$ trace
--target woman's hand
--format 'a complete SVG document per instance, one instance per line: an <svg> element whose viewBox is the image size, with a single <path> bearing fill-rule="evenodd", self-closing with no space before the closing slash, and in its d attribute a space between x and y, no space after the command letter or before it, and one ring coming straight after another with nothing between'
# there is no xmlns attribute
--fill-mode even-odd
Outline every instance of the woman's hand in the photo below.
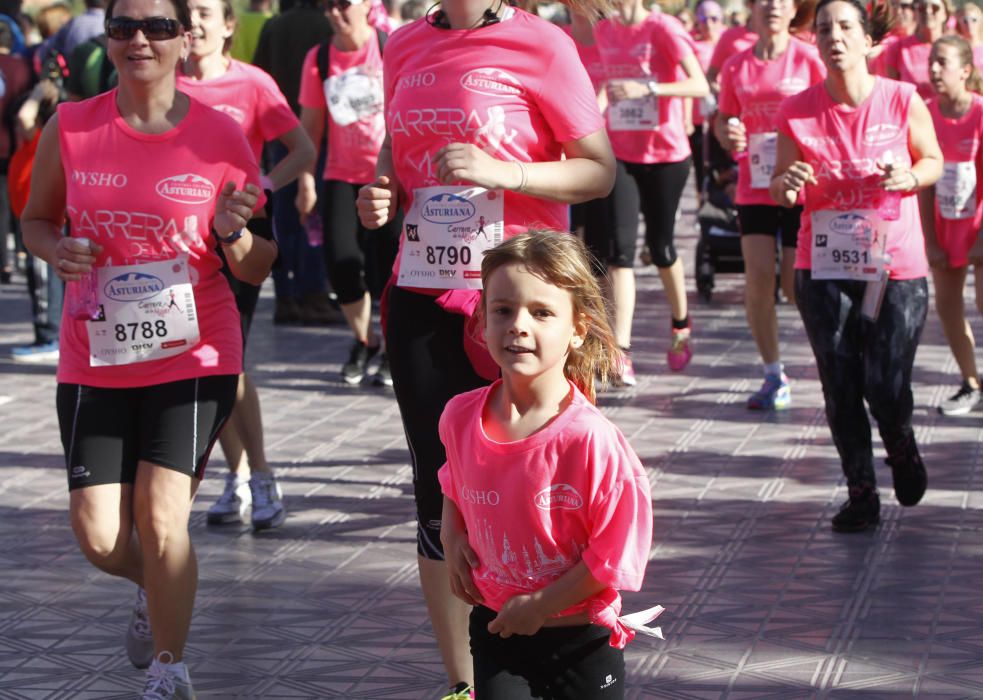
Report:
<svg viewBox="0 0 983 700"><path fill-rule="evenodd" d="M533 595L516 595L507 601L497 615L488 625L488 631L492 634L498 634L503 638L507 638L514 634L523 635L532 635L539 631L545 622L547 617L542 611L537 598Z"/></svg>
<svg viewBox="0 0 983 700"><path fill-rule="evenodd" d="M98 253L102 251L103 247L90 240L87 246L79 238L69 237L62 237L56 245L53 266L58 277L64 281L78 281L83 275L92 271Z"/></svg>
<svg viewBox="0 0 983 700"><path fill-rule="evenodd" d="M781 198L778 202L781 206L791 207L795 206L800 192L807 184L817 185L813 167L808 163L796 160L790 164L783 174L773 177L772 182L778 181Z"/></svg>
<svg viewBox="0 0 983 700"><path fill-rule="evenodd" d="M919 184L917 178L907 166L891 161L877 161L876 166L882 173L880 185L887 191L894 192L910 192L916 190Z"/></svg>
<svg viewBox="0 0 983 700"><path fill-rule="evenodd" d="M522 181L522 170L515 162L498 160L473 144L451 143L439 150L433 158L438 180L445 185L449 185L464 181L489 189L517 189Z"/></svg>
<svg viewBox="0 0 983 700"><path fill-rule="evenodd" d="M652 95L652 91L647 83L636 80L619 80L608 81L607 90L609 99L613 102L617 102L648 97Z"/></svg>
<svg viewBox="0 0 983 700"><path fill-rule="evenodd" d="M301 224L306 224L307 218L313 210L317 202L317 197L316 188L313 176L309 173L302 173L298 179L298 189L295 202Z"/></svg>
<svg viewBox="0 0 983 700"><path fill-rule="evenodd" d="M231 181L225 183L218 197L213 225L214 230L219 236L226 237L243 228L251 218L260 194L259 188L252 184L247 184L243 190L237 190L235 184Z"/></svg>
<svg viewBox="0 0 983 700"><path fill-rule="evenodd" d="M361 223L368 229L378 229L391 221L396 212L396 196L394 184L388 176L380 176L373 182L360 188L356 202L357 211Z"/></svg>
<svg viewBox="0 0 983 700"><path fill-rule="evenodd" d="M744 124L737 117L732 117L727 119L723 126L722 133L724 137L721 144L727 149L736 152L742 152L746 150L748 142L747 134L747 130Z"/></svg>

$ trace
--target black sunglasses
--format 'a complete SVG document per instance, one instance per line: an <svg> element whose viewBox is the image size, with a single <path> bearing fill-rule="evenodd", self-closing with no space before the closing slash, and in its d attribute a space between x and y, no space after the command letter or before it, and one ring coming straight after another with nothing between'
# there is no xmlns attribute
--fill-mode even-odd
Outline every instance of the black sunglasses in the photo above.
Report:
<svg viewBox="0 0 983 700"><path fill-rule="evenodd" d="M131 40L137 32L141 31L146 39L156 41L170 40L177 37L181 32L181 25L177 20L163 17L155 17L139 20L126 17L114 17L106 22L106 33L109 38L116 40Z"/></svg>
<svg viewBox="0 0 983 700"><path fill-rule="evenodd" d="M326 7L329 11L336 8L342 11L346 10L353 5L361 4L361 0L354 2L350 0L328 0Z"/></svg>

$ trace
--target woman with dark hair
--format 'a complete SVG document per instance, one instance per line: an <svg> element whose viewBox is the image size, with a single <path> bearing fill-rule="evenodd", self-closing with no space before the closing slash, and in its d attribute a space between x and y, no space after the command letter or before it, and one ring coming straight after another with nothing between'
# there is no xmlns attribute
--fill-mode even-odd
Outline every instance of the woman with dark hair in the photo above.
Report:
<svg viewBox="0 0 983 700"><path fill-rule="evenodd" d="M828 74L826 80L784 101L779 109L776 169L769 188L774 201L789 208L796 205L803 190L805 198L796 251L795 297L817 362L828 420L850 494L831 524L835 531L856 533L879 523L880 504L875 477L871 431L864 402L870 407L889 457L897 500L906 507L919 503L928 482L912 429L911 369L928 308L927 263L916 191L936 183L942 171L942 158L928 110L912 85L872 76L867 67L868 54L885 29L880 14L872 21L859 0L822 0L817 9L817 44Z"/></svg>
<svg viewBox="0 0 983 700"><path fill-rule="evenodd" d="M238 314L216 248L221 245L233 275L254 285L265 279L276 253L275 246L244 228L263 198L255 159L240 129L231 119L176 90L175 68L189 51L191 15L184 0L112 0L107 10L108 54L119 72L119 88L82 102L62 104L41 136L23 225L25 241L33 253L53 265L69 287L61 333L57 405L69 485L71 523L82 552L97 568L141 586L125 641L130 659L137 667L149 666L143 699L190 700L194 695L183 657L197 586L197 563L188 531L190 509L211 449L233 406L242 353ZM70 223L71 237L60 235L66 217Z"/></svg>

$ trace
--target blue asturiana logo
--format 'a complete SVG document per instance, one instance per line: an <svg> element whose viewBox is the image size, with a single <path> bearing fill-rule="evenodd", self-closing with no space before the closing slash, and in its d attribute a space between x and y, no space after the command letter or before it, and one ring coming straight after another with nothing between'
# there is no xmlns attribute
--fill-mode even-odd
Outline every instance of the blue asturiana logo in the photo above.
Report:
<svg viewBox="0 0 983 700"><path fill-rule="evenodd" d="M153 275L132 272L113 277L104 287L104 293L110 299L121 302L137 302L151 299L166 287L161 279Z"/></svg>
<svg viewBox="0 0 983 700"><path fill-rule="evenodd" d="M430 198L421 206L421 216L429 222L439 224L451 224L463 222L472 219L476 212L475 206L465 198L447 193L441 193Z"/></svg>
<svg viewBox="0 0 983 700"><path fill-rule="evenodd" d="M830 230L835 233L842 235L853 236L856 240L870 242L874 237L874 227L871 221L867 218L861 215L853 213L848 213L836 217L830 224Z"/></svg>

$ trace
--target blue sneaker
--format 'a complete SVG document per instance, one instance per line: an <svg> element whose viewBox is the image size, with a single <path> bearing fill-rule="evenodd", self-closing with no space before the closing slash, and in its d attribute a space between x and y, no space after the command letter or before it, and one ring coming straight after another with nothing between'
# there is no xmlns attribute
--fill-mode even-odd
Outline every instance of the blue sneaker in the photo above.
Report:
<svg viewBox="0 0 983 700"><path fill-rule="evenodd" d="M760 389L751 395L747 401L747 409L752 410L783 410L788 408L791 402L790 389L787 376L783 373L779 375L767 375Z"/></svg>
<svg viewBox="0 0 983 700"><path fill-rule="evenodd" d="M32 345L14 348L11 352L12 359L17 362L32 363L39 363L56 362L59 358L59 343L56 341L46 343L36 343Z"/></svg>

